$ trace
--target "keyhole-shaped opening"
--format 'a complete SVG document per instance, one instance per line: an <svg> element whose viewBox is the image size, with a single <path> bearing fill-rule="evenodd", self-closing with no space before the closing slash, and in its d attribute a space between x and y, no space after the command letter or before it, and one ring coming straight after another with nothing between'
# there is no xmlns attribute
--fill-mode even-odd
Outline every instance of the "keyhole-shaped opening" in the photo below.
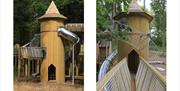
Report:
<svg viewBox="0 0 180 91"><path fill-rule="evenodd" d="M48 81L51 80L56 80L56 70L55 66L51 64L48 68Z"/></svg>
<svg viewBox="0 0 180 91"><path fill-rule="evenodd" d="M138 69L139 63L139 57L138 53L134 50L132 50L128 55L128 67L130 71L130 73L136 74Z"/></svg>

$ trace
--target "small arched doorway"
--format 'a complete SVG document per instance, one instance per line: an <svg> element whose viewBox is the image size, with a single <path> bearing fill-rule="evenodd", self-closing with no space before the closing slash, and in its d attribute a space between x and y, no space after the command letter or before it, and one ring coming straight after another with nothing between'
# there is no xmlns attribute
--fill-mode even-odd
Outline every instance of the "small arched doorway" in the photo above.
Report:
<svg viewBox="0 0 180 91"><path fill-rule="evenodd" d="M138 69L139 63L139 57L138 53L134 50L132 50L128 55L128 67L130 71L130 73L132 73L136 74Z"/></svg>
<svg viewBox="0 0 180 91"><path fill-rule="evenodd" d="M56 80L56 69L54 65L52 63L48 68L48 81L51 80Z"/></svg>

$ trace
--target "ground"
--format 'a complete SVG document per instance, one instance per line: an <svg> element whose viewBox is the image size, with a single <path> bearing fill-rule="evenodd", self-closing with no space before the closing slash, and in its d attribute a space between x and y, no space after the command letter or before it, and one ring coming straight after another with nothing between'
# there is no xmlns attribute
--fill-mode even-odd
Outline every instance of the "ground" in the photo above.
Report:
<svg viewBox="0 0 180 91"><path fill-rule="evenodd" d="M60 84L52 82L48 83L34 82L18 81L14 81L14 91L83 91L83 85L77 85L77 84L73 86L73 85L70 84L72 83Z"/></svg>
<svg viewBox="0 0 180 91"><path fill-rule="evenodd" d="M166 77L166 57L165 56L161 56L161 54L153 51L151 51L149 55L149 63L157 69L162 75ZM158 61L157 63L152 63L151 64L152 60L153 62Z"/></svg>

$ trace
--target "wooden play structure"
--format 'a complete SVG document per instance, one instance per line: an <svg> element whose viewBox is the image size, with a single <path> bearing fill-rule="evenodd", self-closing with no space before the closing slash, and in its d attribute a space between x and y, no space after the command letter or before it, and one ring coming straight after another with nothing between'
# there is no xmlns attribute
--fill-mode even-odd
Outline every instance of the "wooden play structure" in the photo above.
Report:
<svg viewBox="0 0 180 91"><path fill-rule="evenodd" d="M48 78L51 78L62 83L66 82L65 81L65 69L64 52L64 48L63 44L62 39L57 36L57 26L64 26L64 20L67 19L66 17L59 13L59 12L54 3L52 2L48 8L45 14L39 18L39 19L41 26L41 41L40 43L41 47L45 47L47 48L46 50L48 51L45 58L44 59L42 64L41 65L41 73L40 75L41 81L46 81L51 80ZM50 72L54 73L52 74L48 73ZM52 66L52 70L51 68ZM60 51L57 51L58 50Z"/></svg>
<svg viewBox="0 0 180 91"><path fill-rule="evenodd" d="M40 34L35 36L37 37L34 40L36 39L35 44L33 44L33 40L23 46L21 46L17 44L14 46L14 68L15 78L16 78L20 79L25 77L27 81L28 80L31 80L35 78L40 80L42 82L52 82L65 83L66 78L68 77L72 77L73 83L74 85L74 80L78 78L82 78L80 79L83 80L83 62L84 58L83 44L84 27L83 23L71 23L65 24L66 17L59 12L54 2L52 1L47 10L45 14L38 19L40 23ZM75 68L75 73L74 71Z"/></svg>
<svg viewBox="0 0 180 91"><path fill-rule="evenodd" d="M116 39L118 42L118 49L111 53L104 61L101 66L101 68L99 72L97 84L97 91L166 91L166 82L165 77L160 74L155 68L148 63L149 51L149 25L153 18L152 16L145 12L140 8L135 0L133 0L131 4L130 3L128 12L121 12L121 13L114 17L114 20L118 22L118 24L120 24L125 27L127 26L132 29L131 30L131 31L127 33L128 39L129 40ZM112 66L113 65L110 70L110 65ZM113 62L117 62L118 63L113 63Z"/></svg>

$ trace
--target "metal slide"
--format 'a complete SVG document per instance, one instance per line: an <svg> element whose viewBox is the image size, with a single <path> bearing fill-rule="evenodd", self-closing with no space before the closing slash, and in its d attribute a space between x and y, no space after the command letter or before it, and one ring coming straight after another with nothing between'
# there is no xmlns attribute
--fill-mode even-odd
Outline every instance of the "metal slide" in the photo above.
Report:
<svg viewBox="0 0 180 91"><path fill-rule="evenodd" d="M111 61L113 61L113 60L116 56L118 52L117 50L116 50L112 52L105 60L101 66L98 76L98 80L101 80L106 74L109 69L109 64L110 66Z"/></svg>
<svg viewBox="0 0 180 91"><path fill-rule="evenodd" d="M72 83L74 86L74 80L75 76L74 75L74 62L75 64L74 59L74 47L80 40L80 39L77 35L72 32L71 32L68 30L62 27L58 27L58 36L60 37L61 36L66 39L72 42L73 44L73 48L71 49L73 49L72 53L73 51L72 56L72 65L73 63L72 68Z"/></svg>

